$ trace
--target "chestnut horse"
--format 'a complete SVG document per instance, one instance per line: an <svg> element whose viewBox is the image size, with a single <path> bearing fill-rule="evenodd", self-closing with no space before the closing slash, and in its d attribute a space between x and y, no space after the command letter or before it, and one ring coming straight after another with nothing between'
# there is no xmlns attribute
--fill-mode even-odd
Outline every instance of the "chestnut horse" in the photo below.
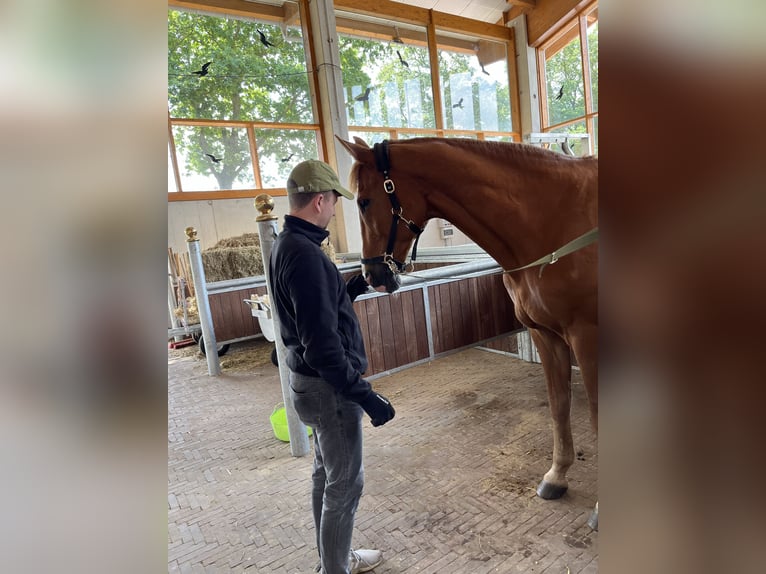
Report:
<svg viewBox="0 0 766 574"><path fill-rule="evenodd" d="M537 489L537 495L548 500L562 496L568 487L566 473L575 458L570 422L571 382L570 348L579 364L589 402L591 422L596 433L598 417L597 356L597 246L579 239L572 247L571 242L593 230L591 237L597 235L598 160L594 157L573 157L528 145L460 139L420 138L380 143L371 148L361 139L355 138L355 143L340 141L356 160L352 169L350 187L356 194L360 215L363 245L362 260L367 281L379 291L393 292L399 287L398 273L404 272L406 256L419 235L430 218L442 218L451 222L493 257L505 271L502 280L513 302L517 319L528 328L542 361L553 424L553 462ZM589 524L597 529L597 505Z"/></svg>

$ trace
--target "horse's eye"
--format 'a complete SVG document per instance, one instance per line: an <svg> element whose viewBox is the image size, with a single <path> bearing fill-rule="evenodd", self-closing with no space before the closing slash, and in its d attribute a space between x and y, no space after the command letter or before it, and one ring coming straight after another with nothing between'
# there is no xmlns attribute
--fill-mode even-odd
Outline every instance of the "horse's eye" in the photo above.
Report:
<svg viewBox="0 0 766 574"><path fill-rule="evenodd" d="M363 213L368 206L369 206L370 200L368 199L360 199L357 202L360 209Z"/></svg>

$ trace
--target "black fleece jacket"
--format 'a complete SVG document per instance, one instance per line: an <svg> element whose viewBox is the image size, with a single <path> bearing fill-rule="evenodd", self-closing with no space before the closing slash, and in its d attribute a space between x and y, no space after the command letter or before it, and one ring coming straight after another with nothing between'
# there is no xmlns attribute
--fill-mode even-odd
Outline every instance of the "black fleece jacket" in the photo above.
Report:
<svg viewBox="0 0 766 574"><path fill-rule="evenodd" d="M371 392L371 385L361 377L368 365L359 324L346 288L346 284L336 265L321 251L320 244L329 235L327 231L301 218L286 215L283 229L275 241L270 257L270 285L280 323L280 332L287 351L287 365L292 371L306 375L321 377L348 398L357 402L364 400Z"/></svg>

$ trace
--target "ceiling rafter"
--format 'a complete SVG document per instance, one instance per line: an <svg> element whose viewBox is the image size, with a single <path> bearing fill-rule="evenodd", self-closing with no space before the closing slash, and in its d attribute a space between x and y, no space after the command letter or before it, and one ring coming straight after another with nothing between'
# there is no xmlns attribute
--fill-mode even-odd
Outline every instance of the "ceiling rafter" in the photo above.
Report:
<svg viewBox="0 0 766 574"><path fill-rule="evenodd" d="M534 9L537 5L537 0L506 0L506 2L509 6L513 7L515 6Z"/></svg>

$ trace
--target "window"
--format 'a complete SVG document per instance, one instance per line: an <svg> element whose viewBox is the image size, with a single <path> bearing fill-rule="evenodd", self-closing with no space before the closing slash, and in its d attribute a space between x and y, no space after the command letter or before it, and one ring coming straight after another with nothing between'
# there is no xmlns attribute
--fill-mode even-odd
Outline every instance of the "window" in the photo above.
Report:
<svg viewBox="0 0 766 574"><path fill-rule="evenodd" d="M261 188L278 188L269 192L278 195L296 158L318 158L321 145L311 94L311 76L307 65L297 3L286 2L278 7L249 3L254 17L200 13L173 9L168 11L168 102L170 129L170 153L175 155L179 179L169 174L169 199L200 199L205 197L187 192L215 193L209 197L244 197L256 195ZM169 170L175 169L171 158Z"/></svg>
<svg viewBox="0 0 766 574"><path fill-rule="evenodd" d="M560 132L574 134L588 134L588 139L572 138L572 149L579 155L598 154L598 8L594 3L564 27L538 50L540 82L542 128L544 132Z"/></svg>
<svg viewBox="0 0 766 574"><path fill-rule="evenodd" d="M510 43L436 30L436 52L439 68L438 82L433 81L427 27L369 16L338 11L336 17L340 55L343 71L345 105L350 135L360 137L370 145L387 138L438 137L506 138L510 141L516 140L512 127L507 47ZM434 83L439 86L439 110L435 109Z"/></svg>
<svg viewBox="0 0 766 574"><path fill-rule="evenodd" d="M426 30L418 26L393 24L387 21L369 17L361 19L339 12L336 17L339 35L339 49L343 70L344 92L348 123L351 134L364 138L370 144L400 133L419 134L423 130L434 130L436 124L434 110Z"/></svg>
<svg viewBox="0 0 766 574"><path fill-rule="evenodd" d="M506 47L503 43L451 34L440 34L438 54L442 96L442 109L445 120L445 128L456 130L468 130L476 132L508 132L512 131Z"/></svg>

